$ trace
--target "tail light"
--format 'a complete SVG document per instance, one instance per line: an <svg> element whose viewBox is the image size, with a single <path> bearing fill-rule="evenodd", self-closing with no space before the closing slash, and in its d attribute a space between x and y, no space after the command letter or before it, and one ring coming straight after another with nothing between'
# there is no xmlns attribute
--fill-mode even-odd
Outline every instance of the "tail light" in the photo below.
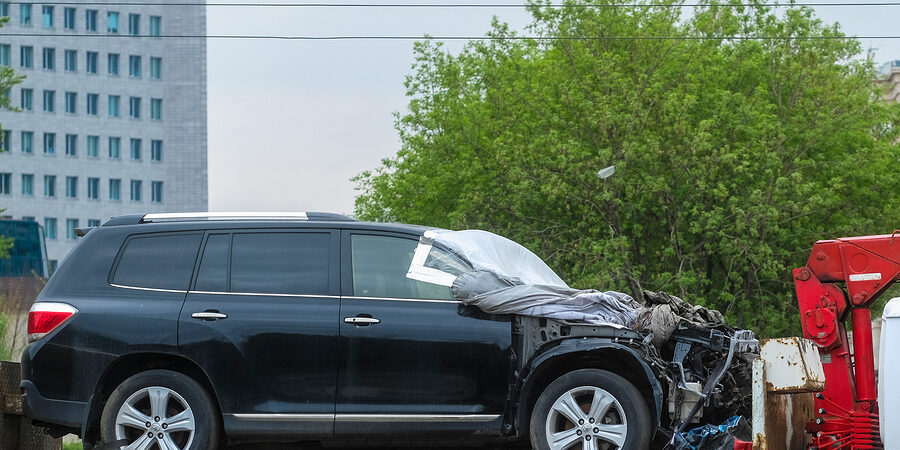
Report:
<svg viewBox="0 0 900 450"><path fill-rule="evenodd" d="M29 312L28 320L27 339L29 343L42 338L67 321L79 311L72 306L64 303L46 302L35 302Z"/></svg>

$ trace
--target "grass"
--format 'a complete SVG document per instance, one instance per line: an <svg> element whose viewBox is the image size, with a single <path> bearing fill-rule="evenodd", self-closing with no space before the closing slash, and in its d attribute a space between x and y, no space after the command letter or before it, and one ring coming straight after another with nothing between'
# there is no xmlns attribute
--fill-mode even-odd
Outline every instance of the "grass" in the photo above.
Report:
<svg viewBox="0 0 900 450"><path fill-rule="evenodd" d="M62 450L83 450L83 447L81 442L72 442L70 443L64 443L62 447Z"/></svg>

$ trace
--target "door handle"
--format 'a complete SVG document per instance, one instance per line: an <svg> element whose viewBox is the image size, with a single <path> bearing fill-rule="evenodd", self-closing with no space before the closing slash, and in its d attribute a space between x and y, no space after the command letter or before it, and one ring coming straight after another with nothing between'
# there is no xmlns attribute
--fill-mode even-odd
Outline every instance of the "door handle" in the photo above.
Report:
<svg viewBox="0 0 900 450"><path fill-rule="evenodd" d="M345 323L351 324L359 326L366 326L380 323L381 322L378 318L355 316L357 317L348 317L344 319Z"/></svg>
<svg viewBox="0 0 900 450"><path fill-rule="evenodd" d="M224 319L228 317L227 314L221 313L217 311L205 311L203 312L196 312L191 315L192 318L207 320L211 320Z"/></svg>

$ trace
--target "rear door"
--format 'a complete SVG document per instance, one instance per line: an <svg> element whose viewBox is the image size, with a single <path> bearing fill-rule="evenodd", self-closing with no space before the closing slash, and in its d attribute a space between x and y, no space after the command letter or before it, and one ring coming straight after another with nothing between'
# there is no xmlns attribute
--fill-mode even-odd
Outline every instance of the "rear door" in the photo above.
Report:
<svg viewBox="0 0 900 450"><path fill-rule="evenodd" d="M326 437L332 434L338 347L339 279L338 258L339 234L333 230L289 229L283 230L213 232L206 235L193 287L188 293L180 318L179 345L182 352L198 364L210 378L219 400L227 430L234 435L278 435Z"/></svg>
<svg viewBox="0 0 900 450"><path fill-rule="evenodd" d="M359 435L404 432L490 433L498 432L505 407L510 358L511 324L508 317L492 316L454 300L448 287L413 280L406 277L418 242L417 237L403 234L345 230L342 236L342 288L340 332L340 365L337 394L335 433Z"/></svg>

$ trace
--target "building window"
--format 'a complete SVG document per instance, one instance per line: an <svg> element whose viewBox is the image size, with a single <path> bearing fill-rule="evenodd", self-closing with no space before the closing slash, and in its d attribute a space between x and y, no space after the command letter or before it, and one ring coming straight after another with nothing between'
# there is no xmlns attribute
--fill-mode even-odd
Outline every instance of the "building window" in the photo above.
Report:
<svg viewBox="0 0 900 450"><path fill-rule="evenodd" d="M97 32L97 24L98 10L85 10L85 27L86 31Z"/></svg>
<svg viewBox="0 0 900 450"><path fill-rule="evenodd" d="M33 132L29 131L22 131L21 133L22 153L33 153Z"/></svg>
<svg viewBox="0 0 900 450"><path fill-rule="evenodd" d="M45 218L44 225L45 239L51 240L55 240L57 236L57 218Z"/></svg>
<svg viewBox="0 0 900 450"><path fill-rule="evenodd" d="M87 73L97 74L97 70L98 52L92 52L88 51L86 54L86 65L85 69Z"/></svg>
<svg viewBox="0 0 900 450"><path fill-rule="evenodd" d="M151 79L161 79L161 63L162 57L150 57L150 75Z"/></svg>
<svg viewBox="0 0 900 450"><path fill-rule="evenodd" d="M94 94L88 93L86 100L86 110L88 115L98 115L98 102L99 94Z"/></svg>
<svg viewBox="0 0 900 450"><path fill-rule="evenodd" d="M56 175L44 175L44 197L55 197L56 185Z"/></svg>
<svg viewBox="0 0 900 450"><path fill-rule="evenodd" d="M11 186L11 181L12 173L0 173L0 194L5 195L10 195L12 187Z"/></svg>
<svg viewBox="0 0 900 450"><path fill-rule="evenodd" d="M111 53L108 56L108 74L114 76L119 76L119 54Z"/></svg>
<svg viewBox="0 0 900 450"><path fill-rule="evenodd" d="M119 201L121 197L120 195L121 187L121 179L109 179L109 200L115 201Z"/></svg>
<svg viewBox="0 0 900 450"><path fill-rule="evenodd" d="M100 225L100 220L98 219L88 219L88 227L99 227Z"/></svg>
<svg viewBox="0 0 900 450"><path fill-rule="evenodd" d="M43 55L42 68L46 70L55 70L55 48L43 48Z"/></svg>
<svg viewBox="0 0 900 450"><path fill-rule="evenodd" d="M42 7L42 23L43 27L48 28L53 28L53 20L54 6L44 5Z"/></svg>
<svg viewBox="0 0 900 450"><path fill-rule="evenodd" d="M150 36L161 36L161 16L150 16Z"/></svg>
<svg viewBox="0 0 900 450"><path fill-rule="evenodd" d="M22 110L29 111L33 110L33 89L22 88L21 91L20 106Z"/></svg>
<svg viewBox="0 0 900 450"><path fill-rule="evenodd" d="M151 202L156 203L162 203L163 199L163 181L153 181L151 185Z"/></svg>
<svg viewBox="0 0 900 450"><path fill-rule="evenodd" d="M67 72L77 72L77 50L64 50L64 70Z"/></svg>
<svg viewBox="0 0 900 450"><path fill-rule="evenodd" d="M64 10L64 28L67 30L75 30L75 20L76 12L75 8L67 7Z"/></svg>
<svg viewBox="0 0 900 450"><path fill-rule="evenodd" d="M119 95L109 95L108 100L108 115L111 117L119 117L119 113L120 97Z"/></svg>
<svg viewBox="0 0 900 450"><path fill-rule="evenodd" d="M86 139L86 152L88 157L94 158L98 157L99 149L99 136L93 135L94 136L89 135Z"/></svg>
<svg viewBox="0 0 900 450"><path fill-rule="evenodd" d="M111 137L108 139L109 155L109 159L120 159L120 147L121 139L118 137Z"/></svg>
<svg viewBox="0 0 900 450"><path fill-rule="evenodd" d="M135 160L137 161L141 160L141 151L142 143L141 139L131 138L130 141L130 152L131 160Z"/></svg>
<svg viewBox="0 0 900 450"><path fill-rule="evenodd" d="M141 77L141 56L137 55L129 55L129 76L138 78Z"/></svg>
<svg viewBox="0 0 900 450"><path fill-rule="evenodd" d="M130 97L130 105L129 113L131 118L138 119L140 118L141 101L141 97Z"/></svg>
<svg viewBox="0 0 900 450"><path fill-rule="evenodd" d="M162 99L158 99L154 98L155 99L151 99L151 120L161 120L162 112Z"/></svg>
<svg viewBox="0 0 900 450"><path fill-rule="evenodd" d="M0 16L5 17L9 17L9 2L0 2Z"/></svg>
<svg viewBox="0 0 900 450"><path fill-rule="evenodd" d="M20 64L22 68L29 69L33 68L33 46L22 46L20 49Z"/></svg>
<svg viewBox="0 0 900 450"><path fill-rule="evenodd" d="M130 185L130 200L134 202L138 202L142 201L142 180L131 180Z"/></svg>
<svg viewBox="0 0 900 450"><path fill-rule="evenodd" d="M65 154L68 156L77 156L77 135L73 134L65 134Z"/></svg>
<svg viewBox="0 0 900 450"><path fill-rule="evenodd" d="M110 33L118 33L119 23L119 13L110 11L107 15L107 31Z"/></svg>
<svg viewBox="0 0 900 450"><path fill-rule="evenodd" d="M129 14L128 34L133 35L140 35L140 14Z"/></svg>
<svg viewBox="0 0 900 450"><path fill-rule="evenodd" d="M55 154L55 137L56 137L55 133L43 133L43 144L44 154L50 155Z"/></svg>
<svg viewBox="0 0 900 450"><path fill-rule="evenodd" d="M48 112L55 112L55 91L51 90L43 90L43 111Z"/></svg>
<svg viewBox="0 0 900 450"><path fill-rule="evenodd" d="M11 66L11 46L8 44L0 44L0 65Z"/></svg>
<svg viewBox="0 0 900 450"><path fill-rule="evenodd" d="M22 174L21 178L22 186L22 196L33 196L34 188L34 174Z"/></svg>
<svg viewBox="0 0 900 450"><path fill-rule="evenodd" d="M67 224L67 239L72 240L77 240L76 230L79 226L79 220L77 219L68 218L66 222Z"/></svg>
<svg viewBox="0 0 900 450"><path fill-rule="evenodd" d="M99 198L99 184L100 178L87 178L87 198L95 200Z"/></svg>
<svg viewBox="0 0 900 450"><path fill-rule="evenodd" d="M0 151L9 151L11 148L11 142L12 130L4 129L0 135Z"/></svg>
<svg viewBox="0 0 900 450"><path fill-rule="evenodd" d="M20 5L20 12L19 16L20 22L19 20L20 25L27 26L31 26L32 5L25 3Z"/></svg>
<svg viewBox="0 0 900 450"><path fill-rule="evenodd" d="M73 199L77 198L77 184L78 178L73 176L67 176L66 179L65 189L66 191L66 197Z"/></svg>
<svg viewBox="0 0 900 450"><path fill-rule="evenodd" d="M77 93L73 92L65 92L65 112L71 114L76 114L77 97Z"/></svg>
<svg viewBox="0 0 900 450"><path fill-rule="evenodd" d="M163 140L151 140L151 161L162 161L162 154Z"/></svg>

